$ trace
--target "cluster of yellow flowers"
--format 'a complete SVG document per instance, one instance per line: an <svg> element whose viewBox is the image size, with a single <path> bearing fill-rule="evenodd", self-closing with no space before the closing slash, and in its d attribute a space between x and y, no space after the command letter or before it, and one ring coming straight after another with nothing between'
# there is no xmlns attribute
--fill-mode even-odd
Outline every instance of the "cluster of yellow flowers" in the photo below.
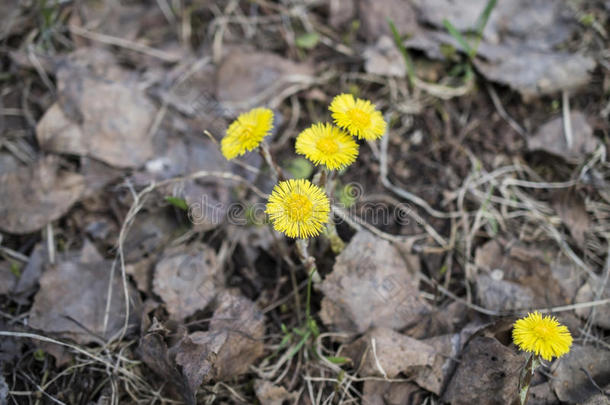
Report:
<svg viewBox="0 0 610 405"><path fill-rule="evenodd" d="M317 166L323 165L327 170L341 170L352 164L358 156L359 146L354 138L372 140L380 138L386 132L386 124L382 115L370 101L356 98L350 94L342 94L335 97L329 107L334 123L317 123L306 129L298 135L295 146L296 152L304 156ZM276 230L294 238L307 238L319 235L329 218L330 206L329 200L323 189L307 180L297 180L291 179L279 183L275 186L269 199L266 210ZM221 143L221 150L226 159L232 159L256 148L271 131L273 126L273 112L265 108L256 108L239 116L229 127Z"/></svg>

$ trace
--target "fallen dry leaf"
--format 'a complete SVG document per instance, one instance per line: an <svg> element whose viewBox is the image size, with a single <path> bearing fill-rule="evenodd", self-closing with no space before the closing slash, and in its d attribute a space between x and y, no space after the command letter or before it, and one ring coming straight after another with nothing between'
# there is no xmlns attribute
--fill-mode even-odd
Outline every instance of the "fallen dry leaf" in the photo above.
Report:
<svg viewBox="0 0 610 405"><path fill-rule="evenodd" d="M552 372L551 385L560 401L571 403L583 403L600 391L591 383L590 377L599 385L604 387L610 380L610 352L601 347L587 346L582 346L578 344L574 344L571 348L569 353L564 356L555 363Z"/></svg>
<svg viewBox="0 0 610 405"><path fill-rule="evenodd" d="M575 298L575 303L581 303L610 298L610 281L606 281L605 288L601 289L602 285L601 281L589 279L578 291ZM610 309L608 305L603 305L592 308L577 308L575 311L578 316L584 319L590 320L592 324L605 329L610 329Z"/></svg>
<svg viewBox="0 0 610 405"><path fill-rule="evenodd" d="M477 56L473 62L478 71L488 79L505 85L519 92L526 98L538 97L542 95L553 94L559 91L577 89L588 83L590 79L590 74L597 64L593 58L575 53L560 52L534 49L520 43L506 44L493 44L482 42L477 49ZM421 50L431 58L445 60L447 55L446 46L450 45L453 49L462 50L461 45L450 35L443 32L423 30L405 42L405 46Z"/></svg>
<svg viewBox="0 0 610 405"><path fill-rule="evenodd" d="M443 388L447 383L456 363L453 359L460 353L462 340L459 334L453 334L439 336L423 340L423 343L433 348L434 354L433 362L427 366L417 369L413 375L414 381L421 387L437 395L441 394Z"/></svg>
<svg viewBox="0 0 610 405"><path fill-rule="evenodd" d="M113 261L99 259L99 253L91 251L91 245L78 252L71 252L60 258L55 266L48 265L40 280L40 289L36 295L30 314L29 322L30 326L48 333L54 333L82 344L94 342L102 344L109 338L115 336L123 327L126 313L124 293L120 270L116 267L112 280L112 291L107 321L106 320L106 310L109 282ZM137 326L138 294L128 285L130 303L130 328Z"/></svg>
<svg viewBox="0 0 610 405"><path fill-rule="evenodd" d="M165 302L167 310L171 317L177 320L181 320L193 314L197 311L205 309L214 299L219 289L222 285L218 277L220 267L216 254L212 248L202 244L194 244L187 247L180 247L168 250L155 266L153 282L153 290Z"/></svg>
<svg viewBox="0 0 610 405"><path fill-rule="evenodd" d="M567 40L577 27L576 23L571 12L559 2L552 0L513 0L508 2L502 1L496 3L483 32L484 41L491 44L515 44L524 45L531 49L550 50L555 46ZM446 19L461 32L471 30L476 26L477 20L487 5L488 0L472 0L465 2L456 2L449 0L413 0L414 5L423 21L444 30L443 20Z"/></svg>
<svg viewBox="0 0 610 405"><path fill-rule="evenodd" d="M367 47L364 52L363 55L365 59L365 68L366 72L378 75L404 77L406 74L406 64L403 57L391 38L384 35L379 38L375 44Z"/></svg>
<svg viewBox="0 0 610 405"><path fill-rule="evenodd" d="M271 382L266 380L255 380L254 385L255 392L258 399L262 405L283 405L285 401L294 402L298 397L298 393L289 392L282 386L275 385Z"/></svg>
<svg viewBox="0 0 610 405"><path fill-rule="evenodd" d="M195 332L187 336L173 349L176 353L176 363L182 367L183 373L193 391L197 389L203 381L228 379L247 372L251 364L263 354L264 317L253 302L233 291L227 291L218 297L219 305L215 311L208 332Z"/></svg>
<svg viewBox="0 0 610 405"><path fill-rule="evenodd" d="M427 394L416 385L408 381L402 382L390 382L374 380L366 380L364 384L362 395L362 403L368 405L416 405L424 403Z"/></svg>
<svg viewBox="0 0 610 405"><path fill-rule="evenodd" d="M5 295L11 293L16 285L18 281L18 277L11 271L11 263L3 260L4 261L0 261L0 295Z"/></svg>
<svg viewBox="0 0 610 405"><path fill-rule="evenodd" d="M479 54L488 60L476 59L474 63L478 70L488 79L508 86L518 91L525 97L537 97L541 95L551 94L564 90L574 90L588 83L590 79L590 73L596 66L595 60L587 56L560 52L545 52L526 49L519 47L495 46L481 46Z"/></svg>
<svg viewBox="0 0 610 405"><path fill-rule="evenodd" d="M391 19L399 31L403 35L413 35L419 28L416 19L415 12L409 2L398 0L357 0L359 16L362 23L362 34L369 42L373 42L383 35L393 36L388 24L388 19Z"/></svg>
<svg viewBox="0 0 610 405"><path fill-rule="evenodd" d="M378 326L398 330L414 324L432 312L432 308L419 296L416 269L409 269L406 262L396 248L388 242L377 238L364 230L356 234L336 260L332 273L327 276L321 285L321 289L324 294L320 316L325 324L332 325L341 330L362 333L371 327Z"/></svg>
<svg viewBox="0 0 610 405"><path fill-rule="evenodd" d="M193 390L191 390L190 386L176 366L176 364L163 338L163 336L155 332L149 332L141 338L137 350L138 355L143 362L166 381L170 382L172 386L176 388L178 392L183 398L188 405L195 405L196 403Z"/></svg>
<svg viewBox="0 0 610 405"><path fill-rule="evenodd" d="M568 147L564 131L564 124L563 117L557 117L547 122L540 127L533 137L528 140L528 150L541 150L574 162L580 162L589 154L593 152L600 143L595 137L592 129L583 113L579 111L572 111L570 115L573 137L572 147Z"/></svg>
<svg viewBox="0 0 610 405"><path fill-rule="evenodd" d="M532 385L530 388L528 400L527 404L534 405L555 405L559 402L557 397L551 388L550 383L546 381L537 385Z"/></svg>
<svg viewBox="0 0 610 405"><path fill-rule="evenodd" d="M345 347L345 352L356 365L360 375L364 377L375 376L394 378L403 373L410 375L422 367L433 365L435 353L434 348L420 341L386 328L375 328L354 342Z"/></svg>
<svg viewBox="0 0 610 405"><path fill-rule="evenodd" d="M228 111L235 109L247 109L257 106L265 105L270 99L280 93L293 83L312 80L313 70L309 65L295 63L274 53L249 51L245 49L238 48L231 51L222 61L217 70L216 77L216 99L223 103L224 108Z"/></svg>
<svg viewBox="0 0 610 405"><path fill-rule="evenodd" d="M569 299L567 295L562 289L551 268L552 254L550 250L526 245L520 242L509 243L499 238L488 242L476 250L475 263L479 271L476 277L477 294L483 306L490 309L501 311L550 306L565 304ZM560 254L555 250L555 256Z"/></svg>
<svg viewBox="0 0 610 405"><path fill-rule="evenodd" d="M130 263L136 262L153 254L162 250L166 243L174 236L178 226L174 216L170 213L166 211L158 211L154 212L142 212L138 214L125 239L123 246L126 261Z"/></svg>
<svg viewBox="0 0 610 405"><path fill-rule="evenodd" d="M586 246L585 234L591 226L591 219L588 215L583 197L574 190L565 190L556 194L553 200L555 209L578 245L583 250Z"/></svg>
<svg viewBox="0 0 610 405"><path fill-rule="evenodd" d="M329 5L329 23L332 27L339 28L353 20L356 16L356 5L358 0L330 0Z"/></svg>
<svg viewBox="0 0 610 405"><path fill-rule="evenodd" d="M69 58L66 62L59 65L57 72L59 102L51 106L39 121L36 130L38 142L43 149L55 152L95 157L115 167L128 168L142 166L153 154L152 135L149 130L155 117L156 109L136 81L129 77L128 72L123 72L117 67L113 68L110 79L107 75L99 75L99 68L91 68L92 63L87 60L78 59L78 63ZM79 55L86 54L81 50Z"/></svg>
<svg viewBox="0 0 610 405"><path fill-rule="evenodd" d="M460 362L442 398L445 401L455 405L471 405L475 403L479 405L518 405L517 389L520 370L525 362L525 356L517 354L493 338L483 336L479 336L474 338L468 343L460 357Z"/></svg>
<svg viewBox="0 0 610 405"><path fill-rule="evenodd" d="M37 231L66 213L74 203L80 199L85 188L84 177L78 174L59 169L59 160L53 157L47 157L35 162L31 167L23 167L11 172L0 175L0 229L10 233L23 234Z"/></svg>

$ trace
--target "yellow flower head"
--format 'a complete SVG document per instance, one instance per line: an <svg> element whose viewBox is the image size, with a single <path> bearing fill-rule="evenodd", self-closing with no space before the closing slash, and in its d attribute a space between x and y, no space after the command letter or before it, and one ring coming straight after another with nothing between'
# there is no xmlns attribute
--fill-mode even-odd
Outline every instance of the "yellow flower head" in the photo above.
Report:
<svg viewBox="0 0 610 405"><path fill-rule="evenodd" d="M381 113L375 109L375 105L368 100L356 99L350 94L342 94L335 97L331 103L329 109L332 113L332 116L336 125L349 131L353 136L357 136L359 139L374 140L380 138L385 132L386 128L386 124Z"/></svg>
<svg viewBox="0 0 610 405"><path fill-rule="evenodd" d="M328 123L324 124L319 123L311 126L299 134L296 141L296 152L305 156L316 165L324 164L329 170L341 169L353 163L358 155L358 145L354 139L342 130Z"/></svg>
<svg viewBox="0 0 610 405"><path fill-rule="evenodd" d="M292 238L306 238L319 235L322 230L323 224L328 223L330 207L329 201L324 191L319 187L304 179L290 180L279 182L273 189L267 205L266 211L269 215L275 230L283 233Z"/></svg>
<svg viewBox="0 0 610 405"><path fill-rule="evenodd" d="M270 109L262 108L255 108L238 116L236 120L231 123L227 130L226 135L221 142L221 151L226 159L232 159L256 148L273 127L273 113Z"/></svg>
<svg viewBox="0 0 610 405"><path fill-rule="evenodd" d="M512 332L513 340L522 350L534 353L549 361L554 357L559 357L569 352L572 341L571 335L567 327L561 324L553 317L548 316L544 317L539 312L534 312L523 318L516 321Z"/></svg>

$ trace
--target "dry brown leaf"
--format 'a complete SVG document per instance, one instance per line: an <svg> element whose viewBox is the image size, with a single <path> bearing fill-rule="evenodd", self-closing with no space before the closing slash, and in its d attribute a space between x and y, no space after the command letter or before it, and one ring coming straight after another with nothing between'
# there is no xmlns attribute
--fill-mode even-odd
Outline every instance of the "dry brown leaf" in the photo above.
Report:
<svg viewBox="0 0 610 405"><path fill-rule="evenodd" d="M537 385L532 385L530 389L527 403L531 405L556 405L559 401L556 395L552 390L549 382L544 382Z"/></svg>
<svg viewBox="0 0 610 405"><path fill-rule="evenodd" d="M410 375L425 366L432 366L434 362L435 352L433 347L420 341L386 328L375 328L359 339L345 347L345 352L356 365L360 375L364 377L375 376L394 378L400 373Z"/></svg>
<svg viewBox="0 0 610 405"><path fill-rule="evenodd" d="M73 56L60 66L57 72L59 102L51 106L38 123L36 131L38 141L42 148L53 152L95 157L113 166L123 168L138 167L145 163L153 154L152 138L149 130L155 117L156 108L136 82L118 67L102 71L83 55L93 58L92 53L80 51L77 57Z"/></svg>
<svg viewBox="0 0 610 405"><path fill-rule="evenodd" d="M220 268L214 249L202 244L194 244L188 247L180 247L168 250L157 264L154 271L153 290L165 302L167 310L171 317L177 320L183 319L204 308L214 300L219 289L222 285L217 276Z"/></svg>
<svg viewBox="0 0 610 405"><path fill-rule="evenodd" d="M373 42L383 35L393 36L388 24L388 19L391 19L399 31L403 35L412 35L418 30L418 26L415 13L410 3L399 0L358 0L358 10L360 19L362 23L362 34L369 42Z"/></svg>
<svg viewBox="0 0 610 405"><path fill-rule="evenodd" d="M255 380L254 385L255 392L258 399L262 405L283 405L285 401L294 402L298 397L298 393L289 392L282 386L278 386L269 381L263 380Z"/></svg>
<svg viewBox="0 0 610 405"><path fill-rule="evenodd" d="M18 277L11 271L11 263L6 261L0 261L0 295L5 295L11 293L16 285L18 281Z"/></svg>
<svg viewBox="0 0 610 405"><path fill-rule="evenodd" d="M477 294L483 306L490 309L501 311L537 307L560 305L566 304L570 299L562 289L551 269L552 253L545 249L524 245L520 242L507 243L501 239L496 239L488 242L476 250L475 262L479 270L476 278ZM555 255L559 254L556 250L552 250Z"/></svg>
<svg viewBox="0 0 610 405"><path fill-rule="evenodd" d="M573 90L583 86L589 82L591 73L597 64L594 59L584 55L559 52L547 52L525 49L521 47L495 46L481 46L478 53L488 60L478 59L474 60L476 68L488 79L506 85L519 92L525 97L529 98L558 92L564 90Z"/></svg>
<svg viewBox="0 0 610 405"><path fill-rule="evenodd" d="M421 387L440 396L443 388L446 384L456 363L453 359L457 357L461 349L462 340L459 334L452 335L444 335L423 340L422 342L433 348L434 352L434 358L433 363L428 366L418 369L414 374L414 381Z"/></svg>
<svg viewBox="0 0 610 405"><path fill-rule="evenodd" d="M289 86L291 81L302 80L313 75L313 70L310 66L303 64L298 64L273 53L261 52L255 52L239 48L230 52L222 61L217 70L216 79L216 98L223 103L228 110L237 109L247 109L264 104Z"/></svg>
<svg viewBox="0 0 610 405"><path fill-rule="evenodd" d="M406 64L403 57L391 38L384 35L379 38L375 44L367 47L364 52L363 55L365 59L365 68L366 72L378 75L404 77L406 74Z"/></svg>
<svg viewBox="0 0 610 405"><path fill-rule="evenodd" d="M455 373L452 378L442 399L454 405L471 405L475 403L479 405L509 405L518 404L517 388L520 370L525 362L525 357L517 354L512 350L503 345L495 339L483 336L479 336L472 339L465 348L460 358L460 362Z"/></svg>
<svg viewBox="0 0 610 405"><path fill-rule="evenodd" d="M138 355L143 362L166 381L170 382L177 390L188 405L195 405L194 391L190 387L188 383L176 366L175 361L168 349L167 345L161 335L151 331L141 338L137 350Z"/></svg>
<svg viewBox="0 0 610 405"><path fill-rule="evenodd" d="M91 247L86 247L79 253L70 253L60 258L55 266L48 266L40 279L40 289L36 295L30 314L30 326L48 333L56 333L63 337L70 338L81 344L95 342L100 344L109 338L115 336L123 327L126 313L124 293L120 270L116 267L112 281L112 290L107 323L105 324L106 307L110 275L113 263L107 260L99 260L97 252L90 252ZM129 286L130 312L130 328L137 324L138 294Z"/></svg>
<svg viewBox="0 0 610 405"><path fill-rule="evenodd" d="M574 190L566 190L556 194L554 200L554 206L558 214L568 229L570 233L581 249L586 247L585 233L588 231L591 225L591 219L587 213L584 199Z"/></svg>
<svg viewBox="0 0 610 405"><path fill-rule="evenodd" d="M142 212L138 214L125 239L123 247L126 261L132 263L152 255L153 253L161 251L165 245L174 235L178 226L174 216L165 211L158 211L156 212Z"/></svg>
<svg viewBox="0 0 610 405"><path fill-rule="evenodd" d="M581 303L610 298L610 281L607 281L603 290L601 281L596 281L589 279L578 291L575 298L575 303ZM593 308L577 308L575 311L578 316L584 319L591 320L592 324L610 330L610 308L607 304Z"/></svg>
<svg viewBox="0 0 610 405"><path fill-rule="evenodd" d="M74 203L80 199L85 188L84 178L80 175L59 169L58 159L51 157L47 157L35 162L32 166L20 168L12 172L0 175L0 229L10 233L23 234L37 231L66 213Z"/></svg>
<svg viewBox="0 0 610 405"><path fill-rule="evenodd" d="M610 379L610 352L601 347L587 346L582 346L578 344L574 344L571 348L569 353L564 356L554 364L552 371L551 385L560 401L572 403L582 403L586 401L591 397L599 392L597 388L590 382L591 377L598 385L603 386L607 384Z"/></svg>
<svg viewBox="0 0 610 405"><path fill-rule="evenodd" d="M406 262L396 248L388 242L377 238L364 230L356 234L336 260L332 273L327 276L320 287L324 294L320 316L325 324L333 326L343 331L351 331L362 333L371 327L378 326L398 330L414 324L432 312L432 308L419 296L417 275L414 273L419 269L409 269Z"/></svg>
<svg viewBox="0 0 610 405"><path fill-rule="evenodd" d="M563 117L558 117L551 120L542 125L533 137L528 140L528 150L541 150L563 158L570 161L578 162L583 160L586 156L594 151L600 142L594 137L592 129L583 113L579 111L572 111L570 115L573 137L573 142L572 146L568 148L565 134Z"/></svg>
<svg viewBox="0 0 610 405"><path fill-rule="evenodd" d="M224 380L247 372L251 364L263 354L264 317L253 302L233 291L226 291L218 299L219 305L214 314L209 331L203 332L195 332L187 336L174 348L176 355L176 363L182 367L183 373L193 391L197 389L202 382L212 380Z"/></svg>
<svg viewBox="0 0 610 405"><path fill-rule="evenodd" d="M483 38L487 43L494 44L500 43L525 45L530 49L549 50L568 39L577 26L571 12L559 2L552 0L512 0L497 2L489 17L488 21L483 32ZM487 5L488 0L472 0L465 2L457 2L450 0L413 0L414 5L423 21L444 30L443 20L448 19L454 27L463 32L471 30L476 26L477 20Z"/></svg>
<svg viewBox="0 0 610 405"><path fill-rule="evenodd" d="M417 405L425 402L425 397L429 395L423 392L418 386L410 382L390 382L374 380L366 380L364 384L362 396L362 403L368 405Z"/></svg>
<svg viewBox="0 0 610 405"><path fill-rule="evenodd" d="M357 0L330 0L329 5L329 24L333 27L337 29L353 20L356 16L356 8Z"/></svg>

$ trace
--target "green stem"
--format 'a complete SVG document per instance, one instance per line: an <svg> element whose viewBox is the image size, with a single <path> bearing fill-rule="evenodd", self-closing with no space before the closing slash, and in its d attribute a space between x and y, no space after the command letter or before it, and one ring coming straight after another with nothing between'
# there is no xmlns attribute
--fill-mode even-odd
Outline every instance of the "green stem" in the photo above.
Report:
<svg viewBox="0 0 610 405"><path fill-rule="evenodd" d="M524 405L527 403L531 381L536 369L541 363L539 356L534 354L530 354L520 374L519 383L519 393L520 405Z"/></svg>

